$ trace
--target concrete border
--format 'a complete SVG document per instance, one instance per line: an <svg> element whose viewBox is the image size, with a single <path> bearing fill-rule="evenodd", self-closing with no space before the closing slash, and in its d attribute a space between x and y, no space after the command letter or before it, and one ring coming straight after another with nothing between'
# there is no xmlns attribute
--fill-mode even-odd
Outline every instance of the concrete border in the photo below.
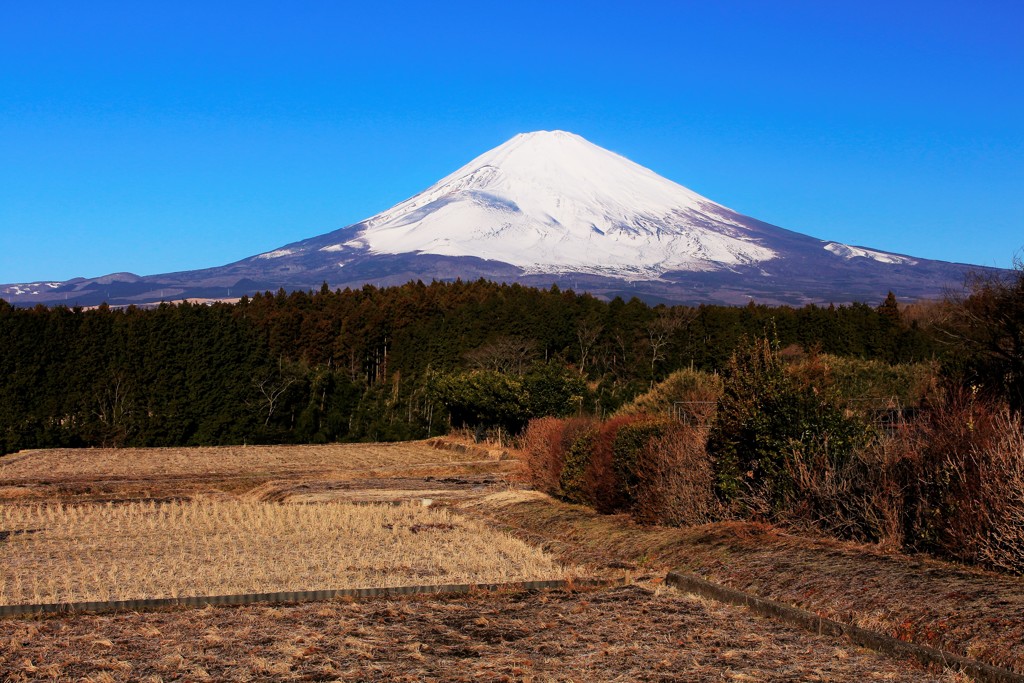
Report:
<svg viewBox="0 0 1024 683"><path fill-rule="evenodd" d="M66 614L135 611L146 611L176 606L197 607L231 605L248 605L262 603L293 603L339 599L363 599L417 595L446 594L463 594L481 591L532 591L565 588L570 589L577 588L606 587L623 583L622 579L614 580L576 579L498 583L429 585L280 592L207 596L65 603L23 604L0 606L0 618L48 614Z"/></svg>
<svg viewBox="0 0 1024 683"><path fill-rule="evenodd" d="M757 614L773 618L818 634L847 637L857 645L900 658L913 658L927 666L937 665L956 669L983 683L1024 683L1024 675L934 648L903 641L881 633L824 618L809 611L719 585L693 575L670 571L665 580L666 584L682 591L720 602L747 607Z"/></svg>

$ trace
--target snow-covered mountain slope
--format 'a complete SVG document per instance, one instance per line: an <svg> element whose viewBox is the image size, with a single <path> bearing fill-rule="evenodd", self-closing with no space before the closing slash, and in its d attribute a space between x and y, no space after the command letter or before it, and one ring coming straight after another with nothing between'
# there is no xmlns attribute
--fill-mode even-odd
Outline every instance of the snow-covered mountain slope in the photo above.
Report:
<svg viewBox="0 0 1024 683"><path fill-rule="evenodd" d="M574 272L634 278L655 278L671 270L707 270L725 266L757 263L777 256L735 218L731 211L620 156L599 147L572 133L556 131L522 134L480 156L425 191L363 222L360 231L344 242L320 247L324 251L339 251L346 247L364 247L374 254L416 253L449 256L469 256L516 265L527 273Z"/></svg>
<svg viewBox="0 0 1024 683"><path fill-rule="evenodd" d="M819 303L881 300L890 289L903 299L937 297L963 281L965 272L982 268L928 260L820 239L780 228L738 213L572 133L543 131L519 135L482 155L412 198L358 223L216 268L142 277L124 274L54 283L0 286L0 297L19 304L60 303L88 305L101 302L143 304L161 300L231 298L263 290L398 284L411 280L486 279L546 286L555 283L603 296L639 296L648 300L684 303Z"/></svg>

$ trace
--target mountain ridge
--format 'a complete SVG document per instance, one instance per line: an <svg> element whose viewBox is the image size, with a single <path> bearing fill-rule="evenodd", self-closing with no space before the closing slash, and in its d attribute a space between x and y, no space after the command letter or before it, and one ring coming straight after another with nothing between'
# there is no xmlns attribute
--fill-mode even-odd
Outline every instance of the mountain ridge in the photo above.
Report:
<svg viewBox="0 0 1024 683"><path fill-rule="evenodd" d="M995 270L931 260L820 239L781 228L738 213L617 154L566 131L539 131L518 135L479 156L416 195L355 224L292 243L219 267L148 276L119 273L97 278L0 286L0 296L18 304L143 304L188 298L225 299L265 290L400 284L412 280L488 279L542 286L557 284L603 296L638 296L653 302L741 304L751 300L775 304L836 303L880 299L891 289L904 299L933 298L962 283L968 271Z"/></svg>

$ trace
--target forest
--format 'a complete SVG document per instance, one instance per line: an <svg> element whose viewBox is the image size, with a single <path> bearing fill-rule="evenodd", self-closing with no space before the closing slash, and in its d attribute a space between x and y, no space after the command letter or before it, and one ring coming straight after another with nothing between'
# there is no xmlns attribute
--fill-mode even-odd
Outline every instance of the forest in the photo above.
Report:
<svg viewBox="0 0 1024 683"><path fill-rule="evenodd" d="M722 372L740 343L772 334L784 355L813 353L898 364L941 359L945 372L965 376L981 372L980 355L963 353L963 335L951 335L945 324L955 306L949 303L900 305L892 293L880 304L799 307L651 306L637 299L606 301L558 288L538 289L479 280L335 291L261 293L234 303L162 304L154 308L18 308L0 300L0 455L24 449L66 446L165 446L403 440L442 434L453 425L520 431L531 418L577 414L606 417L678 369Z"/></svg>

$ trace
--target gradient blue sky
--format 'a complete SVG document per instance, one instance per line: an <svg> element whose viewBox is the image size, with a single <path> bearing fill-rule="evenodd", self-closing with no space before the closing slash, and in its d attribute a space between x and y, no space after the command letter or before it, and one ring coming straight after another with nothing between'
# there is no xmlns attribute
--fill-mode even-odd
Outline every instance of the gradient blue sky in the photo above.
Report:
<svg viewBox="0 0 1024 683"><path fill-rule="evenodd" d="M1024 243L1024 6L1019 2L599 2L203 2L129 3L0 0L0 283L126 272L149 274L219 265L354 223L413 194L516 133L550 128L573 131L743 213L813 236L932 258L1006 267Z"/></svg>

